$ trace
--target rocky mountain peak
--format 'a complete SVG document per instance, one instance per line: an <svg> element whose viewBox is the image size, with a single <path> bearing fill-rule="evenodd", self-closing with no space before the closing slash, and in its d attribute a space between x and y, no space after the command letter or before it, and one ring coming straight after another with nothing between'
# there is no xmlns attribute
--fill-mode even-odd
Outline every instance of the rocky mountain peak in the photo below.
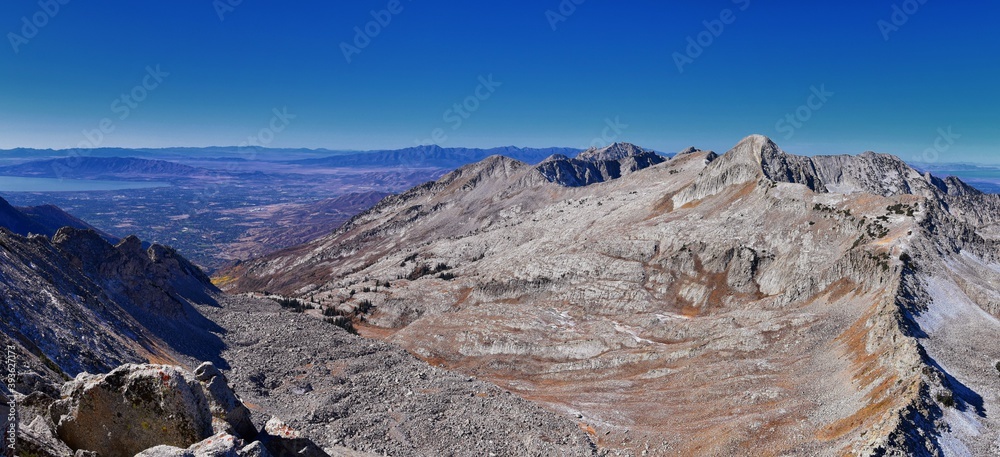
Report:
<svg viewBox="0 0 1000 457"><path fill-rule="evenodd" d="M769 138L763 135L750 135L742 140L726 153L711 161L698 175L693 182L673 197L673 205L680 206L716 194L734 185L756 181L768 175L766 170L773 168L777 170L781 168L772 166L782 161L787 156Z"/></svg>
<svg viewBox="0 0 1000 457"><path fill-rule="evenodd" d="M778 147L769 137L759 134L754 134L746 137L736 144L727 154L733 154L739 156L744 156L753 162L762 163L766 160L774 158L782 153Z"/></svg>
<svg viewBox="0 0 1000 457"><path fill-rule="evenodd" d="M925 173L925 179L933 183L940 181L941 185L937 186L944 192L952 196L960 196L983 195L983 192L967 184L960 179L954 176L949 176L943 179L938 180L929 173Z"/></svg>
<svg viewBox="0 0 1000 457"><path fill-rule="evenodd" d="M579 154L576 158L571 159L564 155L553 155L534 168L548 181L556 183L566 187L580 187L616 179L628 174L665 162L667 160L653 152L629 143L615 143L604 148L592 148Z"/></svg>
<svg viewBox="0 0 1000 457"><path fill-rule="evenodd" d="M122 241L115 245L115 248L122 252L130 253L134 254L138 254L142 253L143 249L143 243L136 235L130 235L122 240Z"/></svg>
<svg viewBox="0 0 1000 457"><path fill-rule="evenodd" d="M603 148L591 148L580 153L576 159L594 162L620 160L628 157L632 157L650 153L642 148L630 143L617 143L617 142Z"/></svg>
<svg viewBox="0 0 1000 457"><path fill-rule="evenodd" d="M705 152L713 154L715 153L712 151L704 151L694 146L690 146L676 153L674 157L678 157L695 154Z"/></svg>
<svg viewBox="0 0 1000 457"><path fill-rule="evenodd" d="M511 176L520 170L528 167L529 165L520 161L500 155L492 155L479 162L464 166L444 176L439 182L453 182L457 180L470 180L473 184L488 178L505 178Z"/></svg>
<svg viewBox="0 0 1000 457"><path fill-rule="evenodd" d="M541 161L544 162L548 162L564 160L568 160L571 158L563 154L554 154Z"/></svg>

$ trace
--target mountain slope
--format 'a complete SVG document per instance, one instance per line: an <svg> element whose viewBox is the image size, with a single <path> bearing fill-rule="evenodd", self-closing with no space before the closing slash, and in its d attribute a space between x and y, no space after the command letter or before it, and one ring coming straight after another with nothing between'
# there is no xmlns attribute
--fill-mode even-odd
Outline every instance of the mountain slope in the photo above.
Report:
<svg viewBox="0 0 1000 457"><path fill-rule="evenodd" d="M0 227L5 227L12 232L23 235L27 235L31 233L43 234L49 232L50 228L9 204L6 200L0 198Z"/></svg>
<svg viewBox="0 0 1000 457"><path fill-rule="evenodd" d="M138 238L130 237L113 246L93 231L64 227L50 239L40 234L27 238L0 228L0 297L2 301L0 332L7 343L14 344L22 354L33 354L29 364L43 373L74 376L83 371L104 372L125 362L176 361L184 354L218 362L219 340L209 332L217 327L206 321L191 307L197 303L215 303L211 296L216 290L200 271L170 249L155 244L144 251Z"/></svg>
<svg viewBox="0 0 1000 457"><path fill-rule="evenodd" d="M786 154L766 137L750 136L722 156L695 150L619 178L584 186L551 182L537 167L495 156L378 204L327 237L234 268L230 291L265 290L306 298L344 313L361 314L360 332L399 344L425 360L486 378L556 411L580 416L602 447L666 454L728 455L741 453L830 455L895 453L929 455L965 449L977 456L990 452L1000 434L1000 384L992 364L1000 358L1000 348L988 343L1000 337L997 283L996 199L908 169L899 159L871 154L856 157L808 158ZM984 343L962 347L961 327L977 334Z"/></svg>
<svg viewBox="0 0 1000 457"><path fill-rule="evenodd" d="M25 236L32 234L38 234L52 237L61 228L66 226L86 230L94 230L110 242L117 242L118 239L106 233L100 231L87 223L52 205L45 205L29 207L14 207L0 197L0 227L6 228L13 233Z"/></svg>
<svg viewBox="0 0 1000 457"><path fill-rule="evenodd" d="M71 227L83 230L92 230L111 243L117 244L120 239L98 229L86 222L64 211L58 207L53 205L39 205L41 206L21 207L17 207L17 210L42 226L44 230L38 233L48 236L53 236L61 227ZM28 233L14 232L24 235ZM7 226L1 223L0 226Z"/></svg>

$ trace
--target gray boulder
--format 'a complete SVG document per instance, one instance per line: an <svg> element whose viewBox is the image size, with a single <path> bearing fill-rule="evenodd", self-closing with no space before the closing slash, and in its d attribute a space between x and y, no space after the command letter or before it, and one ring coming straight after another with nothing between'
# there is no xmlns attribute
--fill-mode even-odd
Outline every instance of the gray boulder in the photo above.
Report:
<svg viewBox="0 0 1000 457"><path fill-rule="evenodd" d="M271 457L260 442L255 441L247 445L242 439L225 432L220 432L185 449L173 446L165 445L156 446L136 454L136 457Z"/></svg>
<svg viewBox="0 0 1000 457"><path fill-rule="evenodd" d="M289 457L293 456L308 457L331 457L327 453L299 431L289 426L279 419L272 417L266 424L260 436L261 441L270 453L279 457Z"/></svg>
<svg viewBox="0 0 1000 457"><path fill-rule="evenodd" d="M227 432L246 439L256 436L257 430L252 421L251 413L228 384L226 377L210 362L205 362L196 369L194 374L196 379L202 384L209 400L214 432Z"/></svg>
<svg viewBox="0 0 1000 457"><path fill-rule="evenodd" d="M217 433L234 433L240 438L252 439L257 433L249 419L249 412L225 382L225 378L210 363L200 367L198 376L178 367L159 365L124 365L105 375L82 374L62 387L62 399L51 405L50 412L58 437L72 449L94 451L103 457L128 457L161 445L184 449L208 439Z"/></svg>

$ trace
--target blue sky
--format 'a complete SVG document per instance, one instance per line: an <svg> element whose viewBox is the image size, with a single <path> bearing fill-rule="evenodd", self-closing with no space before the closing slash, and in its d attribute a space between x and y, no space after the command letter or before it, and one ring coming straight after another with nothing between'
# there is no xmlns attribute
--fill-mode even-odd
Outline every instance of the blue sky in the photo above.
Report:
<svg viewBox="0 0 1000 457"><path fill-rule="evenodd" d="M146 147L260 144L267 146L348 149L398 148L434 141L446 146L488 147L501 145L586 147L600 142L627 141L668 152L691 145L723 151L749 133L764 133L795 154L856 153L871 149L913 160L1000 163L1000 34L994 32L1000 6L990 3L923 1L768 2L759 0L718 0L689 2L579 0L440 1L325 1L199 0L144 1L12 0L0 4L0 29L6 36L0 48L0 148L100 146Z"/></svg>

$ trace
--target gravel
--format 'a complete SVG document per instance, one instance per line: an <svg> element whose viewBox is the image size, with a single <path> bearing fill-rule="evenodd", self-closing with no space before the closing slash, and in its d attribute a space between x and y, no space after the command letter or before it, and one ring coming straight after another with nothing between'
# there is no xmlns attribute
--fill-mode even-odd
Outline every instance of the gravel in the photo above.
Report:
<svg viewBox="0 0 1000 457"><path fill-rule="evenodd" d="M596 456L596 448L587 435L574 421L547 411L491 384L430 366L395 346L361 338L323 321L282 309L276 302L239 296L220 297L221 307L202 307L201 312L225 329L223 337L227 348L222 354L232 368L227 374L233 387L253 411L258 426L276 416L304 434L334 456L349 450L396 456Z"/></svg>

